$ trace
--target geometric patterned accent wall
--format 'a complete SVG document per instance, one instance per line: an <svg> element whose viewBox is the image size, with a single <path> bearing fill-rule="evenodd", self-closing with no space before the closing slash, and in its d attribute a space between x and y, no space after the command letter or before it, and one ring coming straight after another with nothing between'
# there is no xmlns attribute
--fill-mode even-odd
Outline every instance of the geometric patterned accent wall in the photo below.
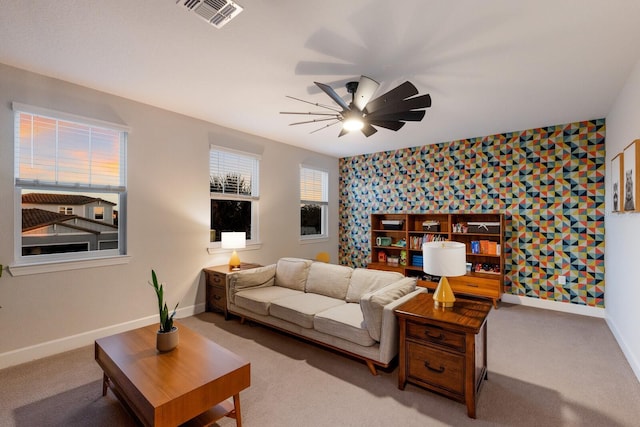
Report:
<svg viewBox="0 0 640 427"><path fill-rule="evenodd" d="M365 267L370 260L370 213L486 212L502 212L505 216L505 293L604 308L605 134L605 119L593 120L398 150L340 158L339 263L356 267ZM559 274L568 277L565 285L556 284Z"/></svg>

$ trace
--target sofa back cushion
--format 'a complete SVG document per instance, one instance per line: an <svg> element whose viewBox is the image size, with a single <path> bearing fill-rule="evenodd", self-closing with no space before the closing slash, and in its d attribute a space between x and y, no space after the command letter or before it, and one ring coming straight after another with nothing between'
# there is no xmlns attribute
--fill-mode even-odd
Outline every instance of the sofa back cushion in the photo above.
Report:
<svg viewBox="0 0 640 427"><path fill-rule="evenodd" d="M343 300L345 299L353 270L350 267L320 262L313 262L310 267L306 285L306 292L318 294Z"/></svg>
<svg viewBox="0 0 640 427"><path fill-rule="evenodd" d="M304 291L309 269L313 261L307 259L293 258L280 258L276 264L275 285L297 290Z"/></svg>
<svg viewBox="0 0 640 427"><path fill-rule="evenodd" d="M360 303L365 325L371 337L375 340L379 342L381 336L383 312L384 306L412 292L416 289L416 278L412 277L407 277L374 292L367 293L361 298Z"/></svg>
<svg viewBox="0 0 640 427"><path fill-rule="evenodd" d="M358 303L364 294L377 290L387 285L395 282L404 277L401 273L388 271L360 268L356 268L351 276L351 279L347 290L346 301Z"/></svg>

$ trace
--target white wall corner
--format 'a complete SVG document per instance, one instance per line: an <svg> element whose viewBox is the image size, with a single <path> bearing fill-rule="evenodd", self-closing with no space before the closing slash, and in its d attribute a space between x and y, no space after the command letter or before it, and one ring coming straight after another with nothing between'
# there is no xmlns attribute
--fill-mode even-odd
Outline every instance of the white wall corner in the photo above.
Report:
<svg viewBox="0 0 640 427"><path fill-rule="evenodd" d="M626 358L639 382L640 382L640 361L636 358L631 349L624 340L624 338L620 332L614 321L615 320L608 316L605 319L608 326Z"/></svg>

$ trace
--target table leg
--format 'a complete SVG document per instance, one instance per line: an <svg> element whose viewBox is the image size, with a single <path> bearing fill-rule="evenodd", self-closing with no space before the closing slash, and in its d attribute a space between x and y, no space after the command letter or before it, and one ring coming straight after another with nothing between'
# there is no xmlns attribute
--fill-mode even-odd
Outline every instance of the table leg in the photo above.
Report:
<svg viewBox="0 0 640 427"><path fill-rule="evenodd" d="M103 379L102 392L102 396L106 396L109 382L109 379L105 372L104 374L103 372Z"/></svg>
<svg viewBox="0 0 640 427"><path fill-rule="evenodd" d="M237 394L233 396L234 406L235 417L236 421L236 425L237 427L241 427L242 426L241 415L240 396L241 395Z"/></svg>

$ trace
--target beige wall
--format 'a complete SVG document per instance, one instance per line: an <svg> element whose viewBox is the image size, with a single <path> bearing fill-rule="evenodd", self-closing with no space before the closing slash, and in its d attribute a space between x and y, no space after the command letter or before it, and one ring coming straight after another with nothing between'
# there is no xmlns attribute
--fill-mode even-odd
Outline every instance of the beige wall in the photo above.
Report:
<svg viewBox="0 0 640 427"><path fill-rule="evenodd" d="M640 273L638 269L638 261L640 257L640 213L611 213L612 200L609 192L606 201L607 206L605 219L606 237L605 277L606 283L605 293L606 317L608 323L639 380L640 380L640 308ZM636 139L640 139L640 60L635 67L617 98L607 118L606 156L607 160L606 189L611 189L611 161L615 155L622 152L626 146Z"/></svg>
<svg viewBox="0 0 640 427"><path fill-rule="evenodd" d="M127 245L131 259L128 264L13 277L5 271L0 280L0 367L21 362L26 358L93 342L94 336L112 333L115 325L149 323L157 313L153 291L147 284L153 267L167 287L169 304L179 300L184 315L204 307L203 267L227 263L229 252L210 254L207 250L209 235L208 152L211 142L262 152L260 175L260 249L240 251L242 261L268 264L283 256L313 257L318 251L329 251L333 261L337 260L338 226L336 202L330 205L329 220L330 240L312 244L301 244L299 240L299 195L297 185L300 162L329 170L330 178L329 200L338 200L338 159L220 127L216 125L0 64L0 241L0 264L13 263L14 224L13 151L13 101L123 124L131 127L128 143L128 192Z"/></svg>

